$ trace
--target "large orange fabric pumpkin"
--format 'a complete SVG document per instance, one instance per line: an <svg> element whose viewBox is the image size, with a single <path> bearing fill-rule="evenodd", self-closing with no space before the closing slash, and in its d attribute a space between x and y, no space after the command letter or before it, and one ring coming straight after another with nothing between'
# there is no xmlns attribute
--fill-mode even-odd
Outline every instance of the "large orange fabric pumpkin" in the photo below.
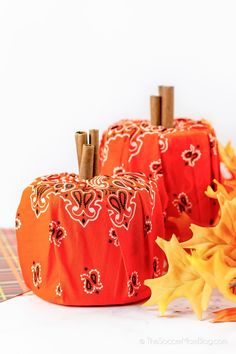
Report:
<svg viewBox="0 0 236 354"><path fill-rule="evenodd" d="M111 126L104 132L100 147L100 166L101 174L111 174L120 171L144 172L148 177L156 179L161 187L163 204L165 206L165 190L168 198L167 216L172 216L176 217L183 212L187 213L194 222L204 225L208 225L213 223L218 210L218 206L215 201L208 198L205 194L206 189L212 182L214 178L220 181L220 175L218 149L217 141L213 128L205 121L195 121L188 119L177 119L174 123L174 128L166 129L161 126L156 127L151 125L149 120L123 120ZM181 235L180 241L185 240L185 235Z"/></svg>
<svg viewBox="0 0 236 354"><path fill-rule="evenodd" d="M24 190L17 214L18 226L17 230L18 252L23 275L27 285L36 294L42 298L54 303L68 305L102 305L123 304L135 302L148 298L150 294L149 288L143 285L145 279L162 275L167 266L164 254L154 241L157 235L164 236L163 213L157 182L153 180L149 180L142 174L122 174L112 177L98 176L88 180L81 180L78 175L64 173L38 178Z"/></svg>

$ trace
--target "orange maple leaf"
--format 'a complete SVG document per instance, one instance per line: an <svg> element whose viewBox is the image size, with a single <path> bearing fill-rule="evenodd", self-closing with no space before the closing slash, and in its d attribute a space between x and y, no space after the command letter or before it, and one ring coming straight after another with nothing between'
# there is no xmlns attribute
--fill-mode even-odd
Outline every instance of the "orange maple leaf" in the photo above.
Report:
<svg viewBox="0 0 236 354"><path fill-rule="evenodd" d="M235 307L233 308L229 308L217 311L216 311L213 313L217 316L212 320L213 323L230 322L236 322L236 309Z"/></svg>

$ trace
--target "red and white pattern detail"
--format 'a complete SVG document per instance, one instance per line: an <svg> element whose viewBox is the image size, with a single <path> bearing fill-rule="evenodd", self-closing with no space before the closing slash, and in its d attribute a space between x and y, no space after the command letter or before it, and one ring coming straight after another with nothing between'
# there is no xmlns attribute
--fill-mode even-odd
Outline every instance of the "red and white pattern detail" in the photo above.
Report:
<svg viewBox="0 0 236 354"><path fill-rule="evenodd" d="M142 173L132 173L126 172L125 175L121 174L116 177L123 177L116 180L113 180L112 183L114 186L123 188L121 189L126 189L130 191L144 190L148 192L150 199L150 203L152 207L152 215L155 207L155 198L156 194L155 190L157 187L156 181L150 179L148 183L144 178L146 178L146 176Z"/></svg>
<svg viewBox="0 0 236 354"><path fill-rule="evenodd" d="M189 167L194 167L196 162L197 161L199 160L201 156L201 152L198 147L195 147L195 146L191 144L189 149L183 151L181 155L181 156L185 162L186 160L186 165L191 166Z"/></svg>
<svg viewBox="0 0 236 354"><path fill-rule="evenodd" d="M67 211L72 219L79 222L81 226L86 227L89 222L97 219L102 208L101 203L102 205L103 199L103 193L99 193L100 199L97 198L97 193L92 189L85 191L81 189L71 191L68 196L64 196L62 197L66 205L65 207Z"/></svg>
<svg viewBox="0 0 236 354"><path fill-rule="evenodd" d="M55 194L54 190L51 189L51 185L48 183L42 183L42 180L38 185L34 186L32 186L32 193L30 197L31 201L31 206L37 218L39 218L41 214L47 211L49 204L49 198L50 194Z"/></svg>
<svg viewBox="0 0 236 354"><path fill-rule="evenodd" d="M144 174L140 173L132 173L126 172L125 174L121 173L120 173L113 177L117 177L117 179L112 179L112 184L117 187L129 190L140 190L144 189L148 190L148 184L146 180L142 177L145 177Z"/></svg>
<svg viewBox="0 0 236 354"><path fill-rule="evenodd" d="M72 190L75 186L74 182L78 182L76 175L72 174L65 173L60 175L58 174L50 175L41 177L36 179L34 183L31 185L32 191L30 198L31 202L31 207L37 218L42 214L46 212L49 206L49 199L50 195L55 195L59 193L66 192Z"/></svg>
<svg viewBox="0 0 236 354"><path fill-rule="evenodd" d="M88 181L80 180L78 176L71 174L52 175L39 178L31 185L32 191L30 198L31 202L31 206L37 218L48 210L51 194L58 202L59 197L65 202L65 209L73 220L77 221L85 228L90 221L94 221L98 219L105 198L108 202L109 214L114 225L118 227L123 227L128 230L129 224L135 215L136 206L135 199L138 190L146 190L150 197L150 201L152 206L152 213L155 206L155 190L156 186L154 181L147 182L145 175L141 173L124 173L120 171L116 178L107 176L97 176Z"/></svg>
<svg viewBox="0 0 236 354"><path fill-rule="evenodd" d="M55 291L57 296L61 297L63 292L62 288L60 283L58 283L56 287L56 290Z"/></svg>
<svg viewBox="0 0 236 354"><path fill-rule="evenodd" d="M119 247L120 245L118 236L115 230L116 229L111 228L109 231L109 233L110 241L115 245L113 246Z"/></svg>
<svg viewBox="0 0 236 354"><path fill-rule="evenodd" d="M153 272L154 278L162 276L161 275L161 271L159 262L159 258L156 256L154 256L153 261Z"/></svg>
<svg viewBox="0 0 236 354"><path fill-rule="evenodd" d="M126 172L123 166L123 164L120 166L118 166L113 169L113 174L114 176L118 174L121 174Z"/></svg>
<svg viewBox="0 0 236 354"><path fill-rule="evenodd" d="M80 275L81 279L82 280L84 284L83 285L84 292L88 294L99 293L99 292L103 287L103 285L100 279L100 272L96 269L92 269L86 273Z"/></svg>
<svg viewBox="0 0 236 354"><path fill-rule="evenodd" d="M209 134L209 136L210 146L214 155L217 155L217 141L216 137L211 134Z"/></svg>
<svg viewBox="0 0 236 354"><path fill-rule="evenodd" d="M22 224L21 221L18 216L17 216L15 220L15 229L16 231L20 229Z"/></svg>
<svg viewBox="0 0 236 354"><path fill-rule="evenodd" d="M138 273L139 272L135 271L130 275L128 282L127 281L128 293L128 297L131 297L137 295L137 290L141 287L141 283L139 281L138 277Z"/></svg>
<svg viewBox="0 0 236 354"><path fill-rule="evenodd" d="M109 177L105 176L95 176L95 177L87 181L87 185L98 190L105 190L109 188L109 183L108 181Z"/></svg>
<svg viewBox="0 0 236 354"><path fill-rule="evenodd" d="M177 208L179 213L181 214L183 212L188 212L190 213L192 209L192 203L190 202L188 197L186 193L183 192L179 194L176 199L173 200L173 205Z"/></svg>
<svg viewBox="0 0 236 354"><path fill-rule="evenodd" d="M114 193L108 197L109 207L108 212L111 220L113 224L117 227L123 227L127 230L129 229L129 225L133 218L135 214L136 206L136 202L134 202L136 195L136 191L131 197L127 190L118 190L115 195Z"/></svg>
<svg viewBox="0 0 236 354"><path fill-rule="evenodd" d="M160 151L161 153L165 153L168 149L168 138L164 137L164 135L162 134L160 134L159 139L159 145Z"/></svg>
<svg viewBox="0 0 236 354"><path fill-rule="evenodd" d="M152 223L149 217L147 216L146 216L144 224L144 235L146 238L147 234L151 233L152 229Z"/></svg>
<svg viewBox="0 0 236 354"><path fill-rule="evenodd" d="M155 207L155 194L156 196L155 190L157 186L156 182L153 180L149 180L149 182L148 182L144 179L145 175L142 173L133 173L125 172L124 177L122 173L117 177L122 177L116 180L113 180L112 183L114 186L123 188L121 189L126 189L130 191L144 190L148 192L150 199L150 203L152 207L152 214Z"/></svg>
<svg viewBox="0 0 236 354"><path fill-rule="evenodd" d="M161 177L163 176L163 172L162 168L161 159L156 160L158 161L153 161L149 166L151 172L151 176L149 176L156 180Z"/></svg>
<svg viewBox="0 0 236 354"><path fill-rule="evenodd" d="M135 121L123 120L116 124L115 124L108 129L106 138L105 143L100 155L100 159L103 166L106 160L107 162L109 151L109 146L112 141L120 140L120 138L127 137L129 140L129 153L130 153L129 157L128 162L130 162L134 156L138 155L143 145L143 138L147 135L152 135L163 128L159 127L155 127L150 124L150 121ZM161 148L163 151L167 149L165 142L163 142L163 148Z"/></svg>
<svg viewBox="0 0 236 354"><path fill-rule="evenodd" d="M54 243L54 245L60 247L63 238L64 239L67 235L67 233L65 229L61 226L59 222L52 221L49 225L49 241L52 243Z"/></svg>
<svg viewBox="0 0 236 354"><path fill-rule="evenodd" d="M39 288L39 286L42 282L41 269L41 265L42 264L33 262L33 266L32 264L31 269L33 277L33 285L38 288Z"/></svg>

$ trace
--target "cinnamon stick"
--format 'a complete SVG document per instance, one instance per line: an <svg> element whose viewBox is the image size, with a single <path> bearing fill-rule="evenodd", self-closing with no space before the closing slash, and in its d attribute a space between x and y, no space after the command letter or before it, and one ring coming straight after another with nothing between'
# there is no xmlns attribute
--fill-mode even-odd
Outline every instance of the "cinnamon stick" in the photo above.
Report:
<svg viewBox="0 0 236 354"><path fill-rule="evenodd" d="M89 144L93 145L94 147L94 165L93 176L97 176L99 174L98 163L99 159L98 155L99 147L99 130L97 129L92 129L90 130L89 131Z"/></svg>
<svg viewBox="0 0 236 354"><path fill-rule="evenodd" d="M159 91L162 99L161 112L161 123L165 128L169 128L173 127L174 113L174 87L170 86L159 86Z"/></svg>
<svg viewBox="0 0 236 354"><path fill-rule="evenodd" d="M78 165L79 171L80 169L82 154L82 149L84 144L87 144L87 133L83 131L79 131L75 133L75 137L76 147L77 153Z"/></svg>
<svg viewBox="0 0 236 354"><path fill-rule="evenodd" d="M88 179L93 177L94 159L94 146L89 144L84 144L82 150L82 155L80 167L80 178L83 179Z"/></svg>
<svg viewBox="0 0 236 354"><path fill-rule="evenodd" d="M150 102L151 120L151 124L155 126L157 126L161 125L161 97L159 96L151 96L150 98Z"/></svg>

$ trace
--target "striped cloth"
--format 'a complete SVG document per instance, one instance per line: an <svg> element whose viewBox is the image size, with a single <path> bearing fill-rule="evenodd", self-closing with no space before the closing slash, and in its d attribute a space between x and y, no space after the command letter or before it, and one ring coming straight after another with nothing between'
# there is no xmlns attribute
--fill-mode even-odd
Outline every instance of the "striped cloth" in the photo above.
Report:
<svg viewBox="0 0 236 354"><path fill-rule="evenodd" d="M28 290L23 280L21 272L18 258L17 253L16 241L15 232L13 229L0 229L0 302L4 301L21 294L28 292Z"/></svg>

